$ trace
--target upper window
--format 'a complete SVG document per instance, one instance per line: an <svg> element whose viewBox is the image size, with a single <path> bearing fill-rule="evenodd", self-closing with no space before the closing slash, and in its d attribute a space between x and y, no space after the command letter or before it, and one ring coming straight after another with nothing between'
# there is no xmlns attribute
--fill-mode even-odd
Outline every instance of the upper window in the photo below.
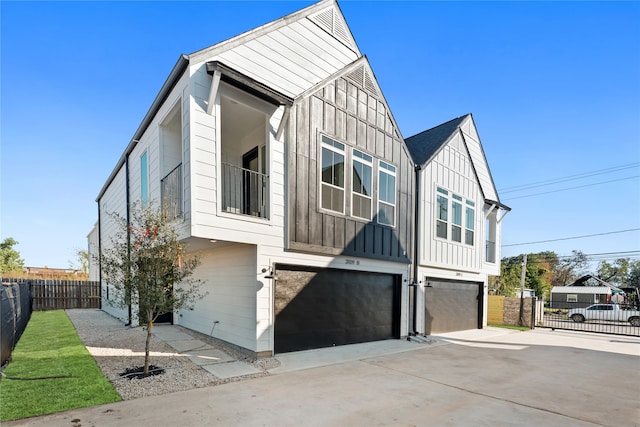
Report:
<svg viewBox="0 0 640 427"><path fill-rule="evenodd" d="M353 172L352 181L352 214L353 216L370 220L372 212L372 157L364 153L354 149L353 154L352 168Z"/></svg>
<svg viewBox="0 0 640 427"><path fill-rule="evenodd" d="M396 194L395 184L396 180L396 168L390 164L380 161L379 164L379 176L378 174L379 184L378 223L395 227L395 216Z"/></svg>
<svg viewBox="0 0 640 427"><path fill-rule="evenodd" d="M323 135L322 138L322 175L321 204L322 208L342 213L344 213L344 198L345 170L344 166L345 160L345 145Z"/></svg>
<svg viewBox="0 0 640 427"><path fill-rule="evenodd" d="M446 239L448 235L447 231L448 229L448 196L448 191L441 188L436 189L440 194L437 195L437 202L436 225L436 236L442 238Z"/></svg>
<svg viewBox="0 0 640 427"><path fill-rule="evenodd" d="M461 197L453 193L452 198L453 199L451 204L452 210L452 217L451 238L453 241L460 242L462 241L462 228L461 230L462 222L462 197Z"/></svg>
<svg viewBox="0 0 640 427"><path fill-rule="evenodd" d="M148 156L146 151L140 156L140 166L141 198L141 203L143 207L147 207L149 203L148 168Z"/></svg>
<svg viewBox="0 0 640 427"><path fill-rule="evenodd" d="M474 235L475 213L475 209L474 211L475 203L468 200L466 202L466 212L465 235L465 243L468 245L474 245Z"/></svg>
<svg viewBox="0 0 640 427"><path fill-rule="evenodd" d="M319 204L321 208L370 222L375 215L378 223L394 227L396 222L396 167L358 149L354 148L325 135L320 135L320 142L320 190ZM376 185L374 177L378 180Z"/></svg>
<svg viewBox="0 0 640 427"><path fill-rule="evenodd" d="M437 186L436 205L436 237L462 243L464 234L464 243L471 246L474 246L475 208L475 203L470 200L465 200L462 196L452 193L445 189Z"/></svg>

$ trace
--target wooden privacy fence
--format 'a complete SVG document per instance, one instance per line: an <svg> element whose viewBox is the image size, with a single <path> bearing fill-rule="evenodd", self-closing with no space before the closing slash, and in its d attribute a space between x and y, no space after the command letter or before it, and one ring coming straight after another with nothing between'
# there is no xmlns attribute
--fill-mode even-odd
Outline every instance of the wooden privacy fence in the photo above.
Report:
<svg viewBox="0 0 640 427"><path fill-rule="evenodd" d="M49 310L62 309L85 308L101 308L100 283L96 281L53 280L31 279L14 279L10 282L17 283L28 283L31 296L33 301L32 306L33 310Z"/></svg>

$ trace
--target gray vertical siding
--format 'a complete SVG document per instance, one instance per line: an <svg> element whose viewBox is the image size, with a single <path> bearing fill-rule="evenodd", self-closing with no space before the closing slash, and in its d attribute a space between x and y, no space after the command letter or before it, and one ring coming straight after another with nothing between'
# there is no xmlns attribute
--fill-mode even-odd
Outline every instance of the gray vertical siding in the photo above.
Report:
<svg viewBox="0 0 640 427"><path fill-rule="evenodd" d="M290 206L288 221L288 249L321 254L340 255L408 262L412 252L413 223L412 219L415 187L414 168L404 143L389 114L383 98L369 84L367 91L347 75L330 82L315 92L297 100L294 104L289 124L288 149L288 187ZM374 218L369 222L350 216L351 198L351 165L346 158L345 170L349 170L345 177L345 215L321 210L319 206L319 154L320 134L325 134L347 145L348 149L355 148L396 166L396 223L394 228L378 224L375 217L378 197L377 160L373 170L373 205ZM367 67L361 67L366 74Z"/></svg>

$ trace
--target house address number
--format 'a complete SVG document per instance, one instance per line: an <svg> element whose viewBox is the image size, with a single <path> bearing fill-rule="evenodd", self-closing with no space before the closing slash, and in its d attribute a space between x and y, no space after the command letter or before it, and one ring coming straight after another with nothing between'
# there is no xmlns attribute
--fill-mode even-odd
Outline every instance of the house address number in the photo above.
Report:
<svg viewBox="0 0 640 427"><path fill-rule="evenodd" d="M360 261L358 260L350 259L346 259L346 264L349 265L359 265L360 263Z"/></svg>

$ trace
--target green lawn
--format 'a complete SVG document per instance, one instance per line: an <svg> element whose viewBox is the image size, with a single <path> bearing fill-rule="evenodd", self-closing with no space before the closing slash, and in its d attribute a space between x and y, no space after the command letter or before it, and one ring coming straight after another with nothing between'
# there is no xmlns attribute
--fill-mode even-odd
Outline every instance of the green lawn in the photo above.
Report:
<svg viewBox="0 0 640 427"><path fill-rule="evenodd" d="M7 377L24 378L34 378L60 376L71 377L31 380L11 380L7 378L0 378L0 421L12 420L119 401L120 397L111 384L102 374L96 363L79 338L71 321L63 310L41 311L34 312L25 331L12 354L12 361L3 372Z"/></svg>

